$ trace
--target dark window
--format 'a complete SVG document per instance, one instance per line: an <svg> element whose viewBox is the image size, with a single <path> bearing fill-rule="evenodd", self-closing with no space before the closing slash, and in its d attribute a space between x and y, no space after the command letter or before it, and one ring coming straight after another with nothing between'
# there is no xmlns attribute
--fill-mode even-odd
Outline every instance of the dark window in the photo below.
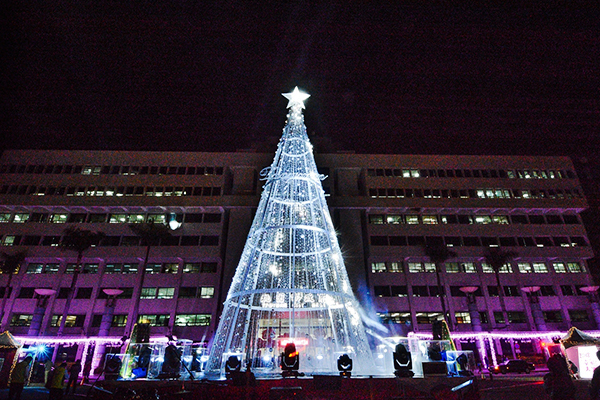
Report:
<svg viewBox="0 0 600 400"><path fill-rule="evenodd" d="M407 238L408 244L408 246L423 246L425 245L425 241L424 237L420 236L410 236Z"/></svg>
<svg viewBox="0 0 600 400"><path fill-rule="evenodd" d="M488 293L490 297L498 297L499 295L498 287L496 286L488 286Z"/></svg>
<svg viewBox="0 0 600 400"><path fill-rule="evenodd" d="M389 239L389 245L392 246L406 246L407 244L407 238L403 236L390 236Z"/></svg>
<svg viewBox="0 0 600 400"><path fill-rule="evenodd" d="M544 286L540 286L540 295L543 296L555 296L556 294L553 286L547 285L542 285Z"/></svg>
<svg viewBox="0 0 600 400"><path fill-rule="evenodd" d="M529 218L530 224L545 224L545 221L544 216L540 215L529 215Z"/></svg>
<svg viewBox="0 0 600 400"><path fill-rule="evenodd" d="M561 217L559 216L561 215L546 215L546 219L548 224L562 224L563 222Z"/></svg>
<svg viewBox="0 0 600 400"><path fill-rule="evenodd" d="M528 224L527 216L523 215L513 215L510 217L511 219L512 224Z"/></svg>
<svg viewBox="0 0 600 400"><path fill-rule="evenodd" d="M512 312L508 312L508 316L510 323L526 323L527 321L526 317L524 312L516 311L510 311Z"/></svg>
<svg viewBox="0 0 600 400"><path fill-rule="evenodd" d="M499 238L500 244L500 246L504 247L517 246L517 241L515 238L511 237L501 237Z"/></svg>
<svg viewBox="0 0 600 400"><path fill-rule="evenodd" d="M91 327L100 327L102 320L102 314L94 314L92 318Z"/></svg>
<svg viewBox="0 0 600 400"><path fill-rule="evenodd" d="M377 297L389 297L391 296L390 287L388 286L374 286L374 295Z"/></svg>
<svg viewBox="0 0 600 400"><path fill-rule="evenodd" d="M201 272L204 273L215 273L217 270L217 265L219 265L215 262L203 262L201 268Z"/></svg>
<svg viewBox="0 0 600 400"><path fill-rule="evenodd" d="M517 297L521 295L520 291L518 290L517 286L504 286L503 289L504 291L504 295L508 297Z"/></svg>
<svg viewBox="0 0 600 400"><path fill-rule="evenodd" d="M188 223L201 223L203 214L199 213L191 213L189 214L185 214L185 222Z"/></svg>
<svg viewBox="0 0 600 400"><path fill-rule="evenodd" d="M200 245L203 246L218 246L219 242L219 236L202 236L200 241Z"/></svg>
<svg viewBox="0 0 600 400"><path fill-rule="evenodd" d="M406 297L408 294L407 286L392 286L390 287L391 291L391 296L396 297Z"/></svg>
<svg viewBox="0 0 600 400"><path fill-rule="evenodd" d="M563 215L563 217L565 224L579 224L579 220L577 216L578 215Z"/></svg>
<svg viewBox="0 0 600 400"><path fill-rule="evenodd" d="M62 287L61 289L60 287L57 297L59 299L66 299L68 296L70 292L70 288L66 287Z"/></svg>
<svg viewBox="0 0 600 400"><path fill-rule="evenodd" d="M17 297L17 298L22 299L33 298L35 293L35 288L31 287L24 287L22 288L21 288Z"/></svg>
<svg viewBox="0 0 600 400"><path fill-rule="evenodd" d="M558 323L563 321L563 319L560 311L545 311L543 312L544 320L545 322L554 323Z"/></svg>
<svg viewBox="0 0 600 400"><path fill-rule="evenodd" d="M68 220L69 223L84 223L86 218L86 215L88 214L82 213L73 213L75 214L70 214Z"/></svg>
<svg viewBox="0 0 600 400"><path fill-rule="evenodd" d="M427 286L412 286L413 296L416 297L428 297L429 295L428 289Z"/></svg>
<svg viewBox="0 0 600 400"><path fill-rule="evenodd" d="M162 238L160 242L160 245L163 246L178 246L180 237L178 236L172 236L170 237Z"/></svg>
<svg viewBox="0 0 600 400"><path fill-rule="evenodd" d="M464 246L480 246L479 238L477 237L463 237L463 242Z"/></svg>
<svg viewBox="0 0 600 400"><path fill-rule="evenodd" d="M571 237L571 242L573 246L581 246L583 247L588 245L587 242L584 237Z"/></svg>
<svg viewBox="0 0 600 400"><path fill-rule="evenodd" d="M570 285L560 285L563 296L574 296L576 295L574 290L572 286Z"/></svg>
<svg viewBox="0 0 600 400"><path fill-rule="evenodd" d="M198 236L182 236L181 239L180 245L183 246L197 246L199 242L200 237Z"/></svg>
<svg viewBox="0 0 600 400"><path fill-rule="evenodd" d="M79 288L75 297L77 299L87 299L91 298L93 288Z"/></svg>
<svg viewBox="0 0 600 400"><path fill-rule="evenodd" d="M179 298L195 298L196 296L196 287L180 287L179 292Z"/></svg>
<svg viewBox="0 0 600 400"><path fill-rule="evenodd" d="M387 236L371 236L370 239L371 245L374 246L387 246L388 244L388 240Z"/></svg>
<svg viewBox="0 0 600 400"><path fill-rule="evenodd" d="M221 221L221 215L223 214L217 213L205 213L204 216L203 222L206 223L220 223Z"/></svg>
<svg viewBox="0 0 600 400"><path fill-rule="evenodd" d="M41 236L33 235L25 235L22 241L22 245L29 246L37 246L39 243L41 239Z"/></svg>
<svg viewBox="0 0 600 400"><path fill-rule="evenodd" d="M446 246L451 247L458 247L462 245L462 242L460 237L444 237L444 240L446 244Z"/></svg>

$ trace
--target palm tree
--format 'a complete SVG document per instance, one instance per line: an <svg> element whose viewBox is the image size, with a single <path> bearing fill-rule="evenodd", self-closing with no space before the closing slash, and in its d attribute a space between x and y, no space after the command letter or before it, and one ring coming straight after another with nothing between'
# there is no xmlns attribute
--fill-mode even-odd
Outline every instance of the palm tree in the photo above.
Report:
<svg viewBox="0 0 600 400"><path fill-rule="evenodd" d="M508 263L515 258L518 254L512 251L504 250L498 247L490 247L484 257L486 261L494 271L497 285L498 294L505 323L505 327L508 327L510 323L506 307L504 296L504 292L500 282L500 270Z"/></svg>
<svg viewBox="0 0 600 400"><path fill-rule="evenodd" d="M424 245L424 250L425 254L434 265L436 274L438 291L444 319L449 323L451 330L452 326L451 320L447 314L445 291L441 281L441 269L444 262L451 258L456 257L456 253L443 244L432 244L434 243Z"/></svg>
<svg viewBox="0 0 600 400"><path fill-rule="evenodd" d="M137 321L139 310L140 295L143 287L146 270L150 252L152 246L157 246L161 240L167 239L172 236L167 225L156 223L152 220L145 223L139 223L129 224L129 228L139 237L141 238L141 244L146 246L145 258L141 267L141 281L139 285L139 292L134 297L134 303L132 319L128 324L132 329Z"/></svg>
<svg viewBox="0 0 600 400"><path fill-rule="evenodd" d="M4 317L6 303L12 281L13 275L17 273L25 260L28 251L24 250L12 254L1 252L0 255L3 261L0 265L0 270L3 275L6 274L8 275L8 279L4 289L4 293L2 301L2 305L1 309L2 315L0 318L0 321L2 321ZM4 325L1 330L3 331L5 330Z"/></svg>
<svg viewBox="0 0 600 400"><path fill-rule="evenodd" d="M83 254L91 247L97 245L104 236L103 232L95 232L77 227L71 226L64 230L62 240L60 243L60 248L66 251L72 251L77 253L77 259L75 268L73 272L73 276L70 287L59 328L57 335L62 335L72 300L74 296L74 292L82 264Z"/></svg>

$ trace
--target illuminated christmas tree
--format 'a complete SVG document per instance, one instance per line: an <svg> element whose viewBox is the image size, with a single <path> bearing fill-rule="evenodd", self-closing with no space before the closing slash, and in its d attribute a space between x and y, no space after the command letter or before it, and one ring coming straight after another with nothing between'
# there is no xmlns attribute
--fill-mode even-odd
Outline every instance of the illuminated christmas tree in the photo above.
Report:
<svg viewBox="0 0 600 400"><path fill-rule="evenodd" d="M303 117L304 102L309 96L295 88L292 93L282 94L289 99L287 121L272 165L261 172L265 184L257 211L224 306L207 365L208 372L223 372L226 360L232 355L237 356L244 366L249 362L256 373L279 373L279 357L288 342L294 342L300 357L300 371L307 373L337 372L337 358L346 353L353 359L355 373L370 373L373 363L357 301L352 291L321 183L326 178L318 173Z"/></svg>

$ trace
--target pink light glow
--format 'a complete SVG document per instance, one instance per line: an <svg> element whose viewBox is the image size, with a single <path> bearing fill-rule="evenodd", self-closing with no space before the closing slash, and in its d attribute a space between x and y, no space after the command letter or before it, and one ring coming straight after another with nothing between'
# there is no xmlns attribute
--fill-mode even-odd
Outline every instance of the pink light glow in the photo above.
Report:
<svg viewBox="0 0 600 400"><path fill-rule="evenodd" d="M292 339L288 338L286 339L282 339L278 342L280 347L285 347L288 343L292 343L296 345L297 346L307 346L309 343L308 339L305 338L301 339Z"/></svg>

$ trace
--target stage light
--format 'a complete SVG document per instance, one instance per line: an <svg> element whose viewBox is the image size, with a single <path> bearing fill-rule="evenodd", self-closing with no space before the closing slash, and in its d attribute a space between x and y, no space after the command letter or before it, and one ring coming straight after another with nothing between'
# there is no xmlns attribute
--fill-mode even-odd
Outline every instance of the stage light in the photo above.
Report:
<svg viewBox="0 0 600 400"><path fill-rule="evenodd" d="M398 377L411 377L415 374L411 371L412 367L412 359L411 354L402 343L396 344L395 350L393 354L393 358L395 374Z"/></svg>
<svg viewBox="0 0 600 400"><path fill-rule="evenodd" d="M231 355L227 360L225 366L226 378L230 378L232 374L239 373L241 369L241 363L240 359L236 356L235 355Z"/></svg>
<svg viewBox="0 0 600 400"><path fill-rule="evenodd" d="M337 367L340 374L340 376L346 377L350 377L353 366L353 362L351 358L347 354L343 354L338 358L337 363Z"/></svg>
<svg viewBox="0 0 600 400"><path fill-rule="evenodd" d="M286 344L284 351L281 355L281 366L283 376L297 375L297 372L299 368L299 354L296 348L294 343L291 342Z"/></svg>

